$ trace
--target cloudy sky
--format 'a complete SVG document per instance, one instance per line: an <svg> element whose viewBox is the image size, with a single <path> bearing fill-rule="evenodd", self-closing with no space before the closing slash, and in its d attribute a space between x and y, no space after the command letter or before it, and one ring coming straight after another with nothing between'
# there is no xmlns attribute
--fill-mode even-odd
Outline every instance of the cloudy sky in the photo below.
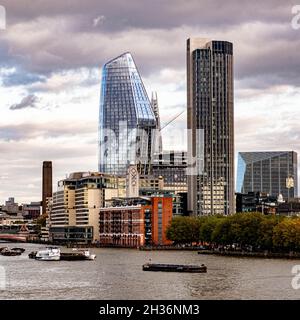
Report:
<svg viewBox="0 0 300 320"><path fill-rule="evenodd" d="M1 4L6 8L6 30L0 30L0 82L1 109L0 124L0 204L9 196L14 196L18 202L37 201L41 199L41 165L43 160L53 160L55 182L73 171L97 170L97 128L101 67L106 61L128 50L133 54L148 92L157 91L162 120L165 124L171 117L186 108L185 44L188 37L203 37L219 40L228 40L234 42L235 100L235 133L236 151L273 150L294 150L300 152L300 29L292 28L292 7L300 2L285 0L255 1L175 0L107 0L50 0L2 0ZM182 114L174 123L164 130L164 144L166 148L182 149L186 147L184 141L177 143L178 129L183 130L186 125L186 114Z"/></svg>

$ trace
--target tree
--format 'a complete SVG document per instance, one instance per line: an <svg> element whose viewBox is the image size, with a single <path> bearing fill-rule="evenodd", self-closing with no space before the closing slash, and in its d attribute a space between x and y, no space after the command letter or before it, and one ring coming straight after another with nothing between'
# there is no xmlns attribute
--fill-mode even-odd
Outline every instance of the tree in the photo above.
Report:
<svg viewBox="0 0 300 320"><path fill-rule="evenodd" d="M233 235L231 231L231 222L229 218L225 218L223 219L219 219L216 224L212 234L212 241L217 244L224 245L235 243Z"/></svg>
<svg viewBox="0 0 300 320"><path fill-rule="evenodd" d="M200 240L204 242L211 243L213 242L213 238L212 235L218 223L219 222L223 219L225 218L221 217L223 218L216 216L207 216L209 217L205 217L201 218L200 231Z"/></svg>
<svg viewBox="0 0 300 320"><path fill-rule="evenodd" d="M273 245L273 235L275 226L279 223L278 219L276 217L272 216L266 216L268 217L264 217L263 221L260 224L258 232L258 241L259 247L260 245L262 249L268 249L268 250L272 249Z"/></svg>
<svg viewBox="0 0 300 320"><path fill-rule="evenodd" d="M167 238L170 240L174 241L176 243L186 243L199 242L200 226L200 219L196 217L175 217L171 222L171 223L167 229L166 234Z"/></svg>

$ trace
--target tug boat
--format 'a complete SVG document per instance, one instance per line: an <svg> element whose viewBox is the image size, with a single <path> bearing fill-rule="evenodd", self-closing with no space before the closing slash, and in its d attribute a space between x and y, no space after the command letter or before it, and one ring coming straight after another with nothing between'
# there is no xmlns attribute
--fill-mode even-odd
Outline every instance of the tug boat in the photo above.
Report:
<svg viewBox="0 0 300 320"><path fill-rule="evenodd" d="M54 247L47 247L44 249L38 250L35 256L36 261L37 260L46 261L59 261L60 259L60 248Z"/></svg>

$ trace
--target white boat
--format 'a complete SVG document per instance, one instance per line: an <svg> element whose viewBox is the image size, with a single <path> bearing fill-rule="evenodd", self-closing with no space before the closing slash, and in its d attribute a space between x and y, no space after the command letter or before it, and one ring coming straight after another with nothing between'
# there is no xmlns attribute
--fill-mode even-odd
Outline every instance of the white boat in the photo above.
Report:
<svg viewBox="0 0 300 320"><path fill-rule="evenodd" d="M96 256L95 254L91 254L89 250L90 249L83 249L73 248L73 252L74 251L84 254L84 255L87 261L88 260L95 260Z"/></svg>
<svg viewBox="0 0 300 320"><path fill-rule="evenodd" d="M49 261L56 261L60 260L60 248L54 247L47 247L44 249L42 249L37 252L35 258L36 260Z"/></svg>

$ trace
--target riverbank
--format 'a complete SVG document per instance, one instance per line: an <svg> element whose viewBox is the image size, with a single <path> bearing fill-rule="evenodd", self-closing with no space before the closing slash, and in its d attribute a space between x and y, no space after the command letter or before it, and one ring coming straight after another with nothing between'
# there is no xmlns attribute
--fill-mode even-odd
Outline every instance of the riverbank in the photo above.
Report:
<svg viewBox="0 0 300 320"><path fill-rule="evenodd" d="M282 253L276 252L270 252L266 251L262 252L258 252L238 251L225 251L205 250L202 250L198 251L198 254L207 255L209 255L228 256L233 257L251 257L271 259L275 258L282 259L300 259L300 253L298 252L292 252L292 251L288 253L280 252Z"/></svg>

